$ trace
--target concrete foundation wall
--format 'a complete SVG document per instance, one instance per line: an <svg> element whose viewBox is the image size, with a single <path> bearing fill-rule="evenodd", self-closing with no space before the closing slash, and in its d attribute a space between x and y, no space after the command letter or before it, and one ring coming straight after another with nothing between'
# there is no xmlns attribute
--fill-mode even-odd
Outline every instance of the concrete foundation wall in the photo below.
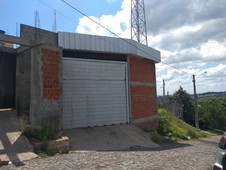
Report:
<svg viewBox="0 0 226 170"><path fill-rule="evenodd" d="M31 80L31 50L27 50L22 53L18 54L16 58L16 107L19 114L25 113L29 113L30 105L30 98Z"/></svg>
<svg viewBox="0 0 226 170"><path fill-rule="evenodd" d="M152 130L156 130L157 126L157 106L156 99L157 101L156 90L156 82L155 67L155 63L152 61L147 59L131 56L128 58L129 72L129 81L131 109L131 119L132 123L144 129Z"/></svg>

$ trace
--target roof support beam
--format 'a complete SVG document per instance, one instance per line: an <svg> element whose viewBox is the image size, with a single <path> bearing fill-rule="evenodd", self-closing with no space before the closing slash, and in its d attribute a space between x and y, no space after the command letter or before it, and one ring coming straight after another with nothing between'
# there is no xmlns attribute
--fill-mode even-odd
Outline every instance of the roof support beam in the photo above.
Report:
<svg viewBox="0 0 226 170"><path fill-rule="evenodd" d="M17 44L25 46L32 46L32 41L20 38L21 37L12 36L10 35L0 34L0 41L6 42L10 43Z"/></svg>

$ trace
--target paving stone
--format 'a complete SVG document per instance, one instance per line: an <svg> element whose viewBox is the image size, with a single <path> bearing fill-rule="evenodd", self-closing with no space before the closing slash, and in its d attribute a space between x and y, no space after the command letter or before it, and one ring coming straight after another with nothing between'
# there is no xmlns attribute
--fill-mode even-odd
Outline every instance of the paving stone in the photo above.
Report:
<svg viewBox="0 0 226 170"><path fill-rule="evenodd" d="M211 169L211 166L213 159L214 161L215 153L220 137L221 136L213 136L211 137L197 140L187 141L178 142L178 143L162 145L161 147L157 148L143 148L134 150L114 151L98 151L76 152L71 152L68 154L58 154L52 157L43 158L39 158L33 159L29 161L25 161L23 166L17 167L13 165L3 166L1 167L3 170L8 169L16 170L14 169L27 170L56 170L60 169L65 170L69 169L74 170L78 169L85 170L140 170L138 169L145 170L185 170L204 170Z"/></svg>

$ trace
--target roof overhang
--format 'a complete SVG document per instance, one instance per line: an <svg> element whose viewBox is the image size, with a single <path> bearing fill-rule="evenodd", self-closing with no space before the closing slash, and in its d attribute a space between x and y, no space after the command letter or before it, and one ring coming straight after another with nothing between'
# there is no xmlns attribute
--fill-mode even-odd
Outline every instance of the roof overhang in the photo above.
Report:
<svg viewBox="0 0 226 170"><path fill-rule="evenodd" d="M64 49L75 50L79 50L93 52L115 53L122 54L130 55L134 55L152 60L157 63L161 61L160 52L161 51L159 51L147 46L130 39L119 38L102 36L83 34L76 33L58 32L58 45L60 46Z"/></svg>

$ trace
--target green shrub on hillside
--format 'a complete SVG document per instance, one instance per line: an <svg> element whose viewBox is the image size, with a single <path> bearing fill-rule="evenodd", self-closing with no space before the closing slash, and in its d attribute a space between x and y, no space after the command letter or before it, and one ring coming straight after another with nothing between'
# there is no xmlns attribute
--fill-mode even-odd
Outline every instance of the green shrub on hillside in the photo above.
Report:
<svg viewBox="0 0 226 170"><path fill-rule="evenodd" d="M226 126L226 97L215 97L211 98L203 98L198 100L198 108L199 118L200 128L205 129L224 129Z"/></svg>
<svg viewBox="0 0 226 170"><path fill-rule="evenodd" d="M205 134L193 127L180 120L175 117L169 112L164 109L158 109L158 120L159 126L158 130L159 134L176 138L177 139L189 140L191 138L197 138L204 137L205 135Z"/></svg>

